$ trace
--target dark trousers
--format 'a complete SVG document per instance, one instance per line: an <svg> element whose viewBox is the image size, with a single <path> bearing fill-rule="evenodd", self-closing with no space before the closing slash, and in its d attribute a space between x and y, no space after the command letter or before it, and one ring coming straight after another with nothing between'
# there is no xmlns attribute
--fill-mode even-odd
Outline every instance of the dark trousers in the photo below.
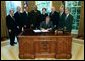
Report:
<svg viewBox="0 0 85 61"><path fill-rule="evenodd" d="M14 31L10 31L12 32L9 32L10 44L11 45L13 45L15 40L15 37L16 35Z"/></svg>
<svg viewBox="0 0 85 61"><path fill-rule="evenodd" d="M22 27L19 27L19 29L16 29L15 34L15 35L17 39L18 42L18 40L17 36L22 32Z"/></svg>
<svg viewBox="0 0 85 61"><path fill-rule="evenodd" d="M16 30L16 36L17 36L21 33L22 29L22 27L18 27L20 28Z"/></svg>

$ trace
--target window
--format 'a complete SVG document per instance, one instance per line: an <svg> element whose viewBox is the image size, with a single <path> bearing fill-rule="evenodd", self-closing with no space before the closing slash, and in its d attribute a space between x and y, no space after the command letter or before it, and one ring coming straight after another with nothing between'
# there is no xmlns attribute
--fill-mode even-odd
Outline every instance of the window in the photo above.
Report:
<svg viewBox="0 0 85 61"><path fill-rule="evenodd" d="M73 16L74 20L73 18L72 30L72 33L78 34L78 29L79 25L80 15L81 3L80 1L65 1L65 7L69 7L71 10L70 11L72 12L70 12Z"/></svg>
<svg viewBox="0 0 85 61"><path fill-rule="evenodd" d="M42 14L42 8L46 8L47 9L47 13L51 12L51 10L52 2L50 1L37 1L35 2L38 8L38 11L39 9Z"/></svg>
<svg viewBox="0 0 85 61"><path fill-rule="evenodd" d="M16 11L17 6L19 6L21 7L21 1L6 1L6 13L8 16L9 12L9 11L11 8L14 9L14 14Z"/></svg>

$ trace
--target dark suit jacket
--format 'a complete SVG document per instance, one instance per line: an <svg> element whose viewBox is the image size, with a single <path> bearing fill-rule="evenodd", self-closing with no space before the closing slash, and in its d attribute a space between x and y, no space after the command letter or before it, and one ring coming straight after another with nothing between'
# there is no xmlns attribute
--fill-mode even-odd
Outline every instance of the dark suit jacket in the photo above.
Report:
<svg viewBox="0 0 85 61"><path fill-rule="evenodd" d="M65 13L63 12L64 13L60 16L59 17L59 23L58 28L64 28L65 17Z"/></svg>
<svg viewBox="0 0 85 61"><path fill-rule="evenodd" d="M59 13L55 11L52 15L52 11L50 14L51 22L52 20L54 26L55 24L57 29L58 26L59 18Z"/></svg>
<svg viewBox="0 0 85 61"><path fill-rule="evenodd" d="M41 14L40 22L45 21L47 15L48 17L48 15L46 12L45 14Z"/></svg>
<svg viewBox="0 0 85 61"><path fill-rule="evenodd" d="M16 22L19 27L22 27L23 25L23 21L22 18L23 20L22 13L19 14L17 11L14 15L15 19Z"/></svg>
<svg viewBox="0 0 85 61"><path fill-rule="evenodd" d="M26 25L27 28L31 27L30 26L30 15L29 11L27 15L25 11L23 13L23 25Z"/></svg>
<svg viewBox="0 0 85 61"><path fill-rule="evenodd" d="M70 13L68 17L67 18L66 20L65 18L65 23L64 27L66 27L66 30L69 32L71 32L72 29L73 17Z"/></svg>
<svg viewBox="0 0 85 61"><path fill-rule="evenodd" d="M10 29L15 32L16 32L17 28L17 23L16 23L14 18L13 18L9 15L7 16L6 17L6 23L8 30Z"/></svg>
<svg viewBox="0 0 85 61"><path fill-rule="evenodd" d="M40 15L41 15L40 11L36 10L38 11L36 12L35 13L33 9L30 13L30 23L33 24L33 28L36 29L34 28L39 28L40 22Z"/></svg>
<svg viewBox="0 0 85 61"><path fill-rule="evenodd" d="M48 29L49 28L53 28L53 24L51 20L47 25L46 22L47 21L43 21L40 25L40 28Z"/></svg>

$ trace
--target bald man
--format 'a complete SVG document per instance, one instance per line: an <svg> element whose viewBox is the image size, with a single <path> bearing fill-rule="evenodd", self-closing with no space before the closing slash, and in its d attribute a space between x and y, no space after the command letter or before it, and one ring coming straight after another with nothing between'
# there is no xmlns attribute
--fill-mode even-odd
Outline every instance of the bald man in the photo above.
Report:
<svg viewBox="0 0 85 61"><path fill-rule="evenodd" d="M53 27L57 28L58 26L59 18L59 14L55 9L55 7L52 7L51 10L50 16L49 14L51 20L53 23Z"/></svg>

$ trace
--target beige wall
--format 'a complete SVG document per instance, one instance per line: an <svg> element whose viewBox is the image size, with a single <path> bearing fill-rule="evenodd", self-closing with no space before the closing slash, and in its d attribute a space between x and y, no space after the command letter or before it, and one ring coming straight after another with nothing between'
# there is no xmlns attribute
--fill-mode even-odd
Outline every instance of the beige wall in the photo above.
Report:
<svg viewBox="0 0 85 61"><path fill-rule="evenodd" d="M80 18L79 29L79 33L78 31L79 36L84 36L84 1L82 1L81 4L81 13Z"/></svg>

